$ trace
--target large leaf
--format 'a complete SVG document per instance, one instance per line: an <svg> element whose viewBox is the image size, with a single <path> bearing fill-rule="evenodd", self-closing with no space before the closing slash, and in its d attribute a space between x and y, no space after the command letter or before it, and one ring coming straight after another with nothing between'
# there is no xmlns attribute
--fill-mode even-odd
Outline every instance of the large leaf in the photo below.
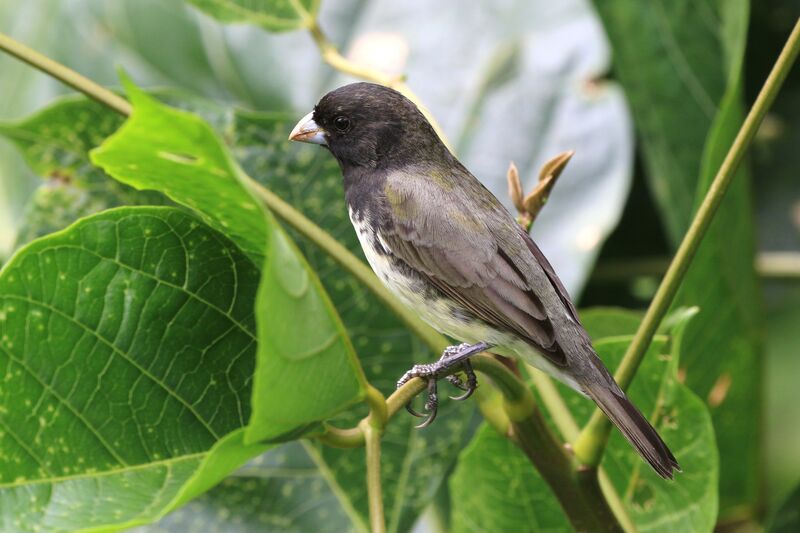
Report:
<svg viewBox="0 0 800 533"><path fill-rule="evenodd" d="M319 7L320 0L186 0L209 14L224 22L245 23L257 24L270 31L282 31L300 28L306 25L306 18L315 15Z"/></svg>
<svg viewBox="0 0 800 533"><path fill-rule="evenodd" d="M597 0L595 4L612 44L615 71L623 85L628 99L635 112L637 130L641 138L649 173L648 177L668 232L676 244L686 231L693 211L704 146L732 72L738 72L743 35L737 19L743 15L746 21L746 2L718 0L708 3L691 0L661 4L643 3L632 0L617 2L605 2Z"/></svg>
<svg viewBox="0 0 800 533"><path fill-rule="evenodd" d="M483 424L471 442L461 453L457 467L449 482L451 494L451 518L454 531L482 533L557 531L569 532L573 531L557 500L530 461L510 440L500 435L487 424Z"/></svg>
<svg viewBox="0 0 800 533"><path fill-rule="evenodd" d="M686 1L654 4L643 2L595 2L614 47L616 70L635 111L651 187L672 242L676 244L685 231L698 204L731 143L742 118L740 75L749 8L746 0ZM687 384L700 396L709 400L720 447L721 466L720 485L722 514L737 507L737 516L741 516L741 506L754 507L758 502L759 476L760 395L759 374L759 301L754 270L753 226L746 171L737 175L696 257L674 305L698 305L702 312L688 325L683 361Z"/></svg>
<svg viewBox="0 0 800 533"><path fill-rule="evenodd" d="M616 430L612 435L602 464L637 531L710 531L716 520L718 462L713 430L709 414L702 401L676 379L684 321L675 328L668 355L664 353L664 338L657 338L651 347L629 391L631 399L649 417L681 463L683 472L670 482L661 479L643 462ZM569 526L550 490L522 453L485 427L460 457L458 467L450 483L453 499L453 518L456 530L481 531L538 531L552 528L569 530ZM594 342L598 352L611 369L618 365L630 340L628 335L600 338ZM579 425L585 424L594 408L593 404L560 384L559 390L570 412ZM629 317L613 311L601 319L602 311L596 311L587 323L593 336L599 337L591 322L602 324L604 331L612 332L614 321L618 321L617 333L630 329ZM505 497L509 488L513 491L512 497Z"/></svg>
<svg viewBox="0 0 800 533"><path fill-rule="evenodd" d="M50 530L65 531L102 526L114 529L151 520L219 480L247 459L263 450L263 446L244 446L241 432L251 413L250 396L256 344L253 303L259 270L233 243L186 213L170 208L122 208L82 220L63 232L35 241L16 254L0 273L0 364L6 377L0 396L0 490L4 531Z"/></svg>
<svg viewBox="0 0 800 533"><path fill-rule="evenodd" d="M31 169L46 180L34 193L28 203L17 234L16 248L36 238L64 228L77 219L109 208L124 205L161 205L167 202L163 195L152 191L137 191L110 178L90 163L88 152L119 127L124 119L100 104L82 97L71 96L59 100L28 118L14 123L0 124L0 134L13 141Z"/></svg>
<svg viewBox="0 0 800 533"><path fill-rule="evenodd" d="M127 88L134 106L133 118L91 155L92 159L113 177L136 188L153 188L200 214L207 223L230 236L256 262L267 256L257 302L260 341L254 392L254 415L246 436L249 441L278 438L293 431L302 431L315 422L326 419L363 396L365 381L354 351L339 319L317 278L282 230L249 192L248 181L210 126L197 116L164 106L127 82Z"/></svg>

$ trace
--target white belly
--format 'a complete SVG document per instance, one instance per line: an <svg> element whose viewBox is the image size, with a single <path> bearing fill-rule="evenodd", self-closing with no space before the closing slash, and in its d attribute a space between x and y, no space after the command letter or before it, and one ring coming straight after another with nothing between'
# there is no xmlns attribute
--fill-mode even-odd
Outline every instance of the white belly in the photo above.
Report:
<svg viewBox="0 0 800 533"><path fill-rule="evenodd" d="M390 254L390 248L370 226L368 219L357 220L350 208L350 218L368 262L378 277L399 300L414 311L424 321L441 333L458 341L473 344L479 342L485 342L493 346L492 352L509 357L517 357L577 390L582 390L570 377L565 375L529 344L515 335L496 329L481 321L466 322L458 318L454 311L454 303L444 298L426 298L424 289L419 288L419 279L413 279L404 275L401 270L392 267L392 260L389 255L380 253L373 244L373 238Z"/></svg>

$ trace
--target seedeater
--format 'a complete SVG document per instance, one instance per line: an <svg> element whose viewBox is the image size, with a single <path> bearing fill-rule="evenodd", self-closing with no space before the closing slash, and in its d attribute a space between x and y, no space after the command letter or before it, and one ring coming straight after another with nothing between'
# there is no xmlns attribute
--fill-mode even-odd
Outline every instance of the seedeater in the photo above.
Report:
<svg viewBox="0 0 800 533"><path fill-rule="evenodd" d="M476 386L467 357L484 350L521 359L592 399L659 475L671 479L679 463L650 423L627 398L595 352L570 297L543 253L496 197L479 182L448 149L417 107L396 90L369 83L354 83L327 93L309 114L302 118L290 135L291 140L325 145L341 166L348 211L366 257L377 276L405 304L438 331L465 344L448 348L437 363L415 366L400 382L418 376L434 384L426 408L436 414L435 382L457 365L468 372L467 397Z"/></svg>

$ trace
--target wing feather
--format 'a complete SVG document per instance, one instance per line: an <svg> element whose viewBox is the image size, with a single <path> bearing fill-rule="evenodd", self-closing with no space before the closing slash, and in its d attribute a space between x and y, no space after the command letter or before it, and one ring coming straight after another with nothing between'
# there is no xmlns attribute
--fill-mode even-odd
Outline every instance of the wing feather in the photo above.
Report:
<svg viewBox="0 0 800 533"><path fill-rule="evenodd" d="M517 334L559 366L566 365L566 357L556 341L550 318L542 302L537 296L528 274L513 259L521 249L530 262L535 260L514 227L508 228L507 235L497 235L469 209L469 201L456 207L435 201L435 206L420 206L413 200L422 194L429 199L431 191L417 190L415 194L409 194L404 188L409 186L408 180L398 181L387 181L387 198L396 200L394 205L390 205L391 221L379 229L381 238L391 250L391 254L425 277L432 286L475 316L493 327ZM518 252L503 248L504 242L509 249L516 245ZM414 216L402 216L411 212Z"/></svg>

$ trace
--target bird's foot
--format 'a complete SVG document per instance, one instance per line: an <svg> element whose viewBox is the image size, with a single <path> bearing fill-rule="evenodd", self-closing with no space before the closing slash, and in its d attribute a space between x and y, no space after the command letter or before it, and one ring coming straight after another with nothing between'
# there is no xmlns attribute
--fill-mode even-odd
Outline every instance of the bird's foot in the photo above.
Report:
<svg viewBox="0 0 800 533"><path fill-rule="evenodd" d="M427 397L424 407L428 414L426 419L416 428L422 428L431 424L436 417L438 410L438 380L444 377L452 384L465 392L459 396L450 398L459 401L465 400L471 396L477 387L477 378L468 357L491 348L488 343L481 342L473 345L467 343L449 347L444 350L440 359L433 363L415 365L400 378L397 383L398 388L417 376L427 381ZM462 368L466 376L466 381L449 372L458 367ZM421 418L426 416L414 410L410 402L405 406L407 411L413 415Z"/></svg>

